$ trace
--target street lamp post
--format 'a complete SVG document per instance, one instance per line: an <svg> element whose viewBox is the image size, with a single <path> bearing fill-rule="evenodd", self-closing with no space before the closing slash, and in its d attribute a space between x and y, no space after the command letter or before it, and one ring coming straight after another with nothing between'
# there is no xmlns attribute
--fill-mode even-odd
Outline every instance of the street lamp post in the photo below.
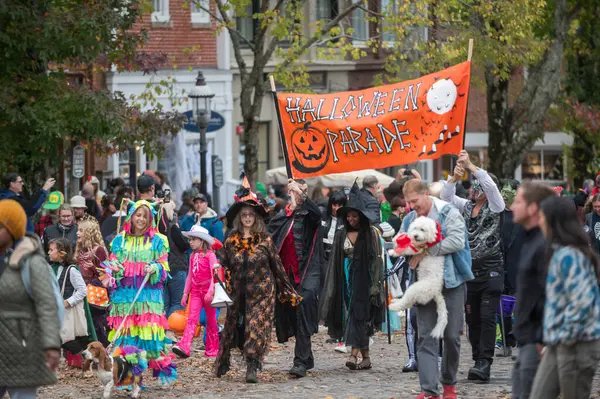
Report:
<svg viewBox="0 0 600 399"><path fill-rule="evenodd" d="M207 153L206 132L209 124L211 112L211 100L214 96L214 94L206 83L202 72L199 70L195 85L191 90L188 97L191 98L193 103L193 111L200 134L200 168L201 190L203 194L207 195L207 182L206 157Z"/></svg>

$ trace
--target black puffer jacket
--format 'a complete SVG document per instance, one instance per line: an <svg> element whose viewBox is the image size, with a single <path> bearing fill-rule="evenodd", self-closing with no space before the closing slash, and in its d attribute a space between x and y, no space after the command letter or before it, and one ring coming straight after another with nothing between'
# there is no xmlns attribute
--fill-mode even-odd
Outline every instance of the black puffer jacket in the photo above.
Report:
<svg viewBox="0 0 600 399"><path fill-rule="evenodd" d="M188 261L187 252L190 248L189 243L182 233L178 225L173 223L172 222L167 232L167 236L169 243L169 253L168 260L171 273L182 270L188 272Z"/></svg>
<svg viewBox="0 0 600 399"><path fill-rule="evenodd" d="M46 228L44 232L42 241L43 241L44 252L47 253L49 244L53 239L62 238L66 238L71 242L73 249L75 248L77 239L77 225L73 224L70 226L65 226L59 223L53 225Z"/></svg>
<svg viewBox="0 0 600 399"><path fill-rule="evenodd" d="M504 259L505 281L505 293L508 295L513 295L516 290L517 274L520 255L525 238L525 230L518 224L514 223L512 211L508 210L505 210L502 217L502 223L501 228Z"/></svg>

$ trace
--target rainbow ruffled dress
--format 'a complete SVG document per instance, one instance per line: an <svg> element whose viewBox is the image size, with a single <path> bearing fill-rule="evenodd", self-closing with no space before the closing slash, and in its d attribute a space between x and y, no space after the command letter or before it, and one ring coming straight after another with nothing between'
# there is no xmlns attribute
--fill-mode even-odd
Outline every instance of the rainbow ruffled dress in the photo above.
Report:
<svg viewBox="0 0 600 399"><path fill-rule="evenodd" d="M177 371L166 345L172 342L165 337L165 330L169 326L164 312L163 287L169 271L168 260L169 246L167 238L158 232L155 221L155 205L146 201L138 201L130 209L122 231L112 240L111 247L110 264L118 266L119 270L111 272L111 284L115 290L111 296L111 306L108 322L114 334L129 311L137 292L145 278L144 268L148 265L154 266L154 270L135 303L114 345L115 349L134 347L144 351L148 360L148 365L153 371L153 376L160 378L163 384L169 384L176 379ZM134 212L144 205L151 211L153 223L143 235L135 236L131 234L131 218Z"/></svg>

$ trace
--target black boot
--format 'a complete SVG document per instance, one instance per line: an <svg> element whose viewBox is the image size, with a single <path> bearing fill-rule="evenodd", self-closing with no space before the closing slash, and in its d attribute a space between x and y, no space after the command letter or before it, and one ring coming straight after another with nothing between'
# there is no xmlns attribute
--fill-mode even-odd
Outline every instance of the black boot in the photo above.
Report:
<svg viewBox="0 0 600 399"><path fill-rule="evenodd" d="M489 382L490 378L490 374L491 364L486 360L476 360L474 367L471 368L468 373L468 380L476 380L484 382Z"/></svg>
<svg viewBox="0 0 600 399"><path fill-rule="evenodd" d="M290 374L298 378L302 378L306 376L307 371L307 367L302 364L296 364L289 370L289 374Z"/></svg>
<svg viewBox="0 0 600 399"><path fill-rule="evenodd" d="M246 382L249 383L258 383L257 373L258 365L258 361L253 359L248 359L247 361L247 365Z"/></svg>
<svg viewBox="0 0 600 399"><path fill-rule="evenodd" d="M220 378L221 377L225 375L229 370L230 368L229 363L228 361L220 364L217 368L216 376Z"/></svg>

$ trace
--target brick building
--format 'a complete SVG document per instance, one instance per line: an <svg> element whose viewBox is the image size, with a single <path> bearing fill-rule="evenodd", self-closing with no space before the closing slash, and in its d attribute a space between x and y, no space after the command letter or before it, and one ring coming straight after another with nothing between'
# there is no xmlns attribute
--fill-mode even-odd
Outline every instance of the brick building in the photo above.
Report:
<svg viewBox="0 0 600 399"><path fill-rule="evenodd" d="M185 98L195 84L198 71L202 71L206 81L215 95L212 101L213 118L217 117L220 124L210 127L207 134L208 156L219 155L225 165L233 163L231 141L233 132L232 109L232 75L228 51L229 39L226 33L217 34L215 30L216 25L208 13L184 0L154 0L154 12L145 16L137 25L136 29L145 29L148 34L147 43L139 51L150 53L161 52L166 54L168 59L156 75L144 75L140 73L121 73L115 70L108 73L106 77L107 86L110 90L123 92L126 96L142 94L149 83L157 83L164 79L172 80L175 94L182 102L173 104L166 92L154 94L164 107L164 111L177 110L191 117L192 103ZM182 190L199 178L199 136L194 122L186 125L191 131L184 129L173 139L167 139L167 150L162 159L148 159L142 146L131 147L130 151L112 156L109 160L104 176L105 180L119 176L134 182L136 177L146 169L161 170L168 173L174 195L179 196ZM227 195L228 189L235 189L232 183L222 187L221 196ZM226 181L231 180L231 168L224 168ZM208 161L209 191L211 191L210 166Z"/></svg>

